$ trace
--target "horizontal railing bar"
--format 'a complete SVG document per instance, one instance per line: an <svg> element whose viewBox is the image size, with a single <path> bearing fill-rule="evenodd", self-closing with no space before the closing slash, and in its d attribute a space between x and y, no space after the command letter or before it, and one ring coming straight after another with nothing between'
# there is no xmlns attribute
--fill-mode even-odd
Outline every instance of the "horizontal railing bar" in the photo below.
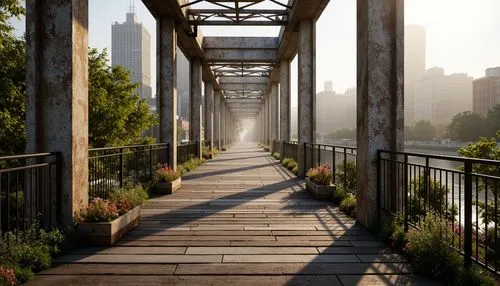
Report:
<svg viewBox="0 0 500 286"><path fill-rule="evenodd" d="M440 160L446 160L458 162L469 162L475 164L484 164L491 165L500 166L500 161L495 160L483 159L471 158L454 156L446 155L438 155L421 153L405 152L393 151L379 150L380 154L402 155L406 155L412 157L417 157L433 159Z"/></svg>
<svg viewBox="0 0 500 286"><path fill-rule="evenodd" d="M108 150L119 149L124 148L122 149L129 148L137 148L142 147L161 146L168 146L168 143L156 143L158 144L142 145L131 145L125 146L111 147L95 148L89 149L89 152L94 151L103 151Z"/></svg>
<svg viewBox="0 0 500 286"><path fill-rule="evenodd" d="M0 157L0 161L8 160L21 159L37 158L40 157L56 156L60 153L56 152L51 152L53 153L39 153L29 154L17 155Z"/></svg>
<svg viewBox="0 0 500 286"><path fill-rule="evenodd" d="M2 169L1 168L0 173L14 172L24 170L34 169L42 167L50 166L56 164L53 162L49 163L43 163L31 165L25 166L17 167L6 169Z"/></svg>

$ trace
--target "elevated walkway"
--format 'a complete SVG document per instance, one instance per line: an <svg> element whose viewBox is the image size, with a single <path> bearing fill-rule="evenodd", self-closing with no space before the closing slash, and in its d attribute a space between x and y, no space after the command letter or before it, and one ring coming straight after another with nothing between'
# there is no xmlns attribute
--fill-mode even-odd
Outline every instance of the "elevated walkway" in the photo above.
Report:
<svg viewBox="0 0 500 286"><path fill-rule="evenodd" d="M384 248L383 244L330 203L316 201L302 188L302 181L295 178L266 153L259 150L255 144L238 144L183 178L183 189L172 195L153 198L146 205L142 212L143 219L140 225L114 246L107 248L82 248L59 258L56 267L39 275L32 285L155 285L164 284L187 285L386 285L413 283L427 285L410 274L408 266L401 257Z"/></svg>

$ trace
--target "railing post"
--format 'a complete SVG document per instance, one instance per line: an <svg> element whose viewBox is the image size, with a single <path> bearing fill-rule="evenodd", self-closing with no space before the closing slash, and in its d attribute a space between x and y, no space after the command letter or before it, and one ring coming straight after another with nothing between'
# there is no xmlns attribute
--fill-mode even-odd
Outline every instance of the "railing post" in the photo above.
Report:
<svg viewBox="0 0 500 286"><path fill-rule="evenodd" d="M381 150L377 150L377 201L376 199L377 207L377 220L380 224L381 220L381 166Z"/></svg>
<svg viewBox="0 0 500 286"><path fill-rule="evenodd" d="M408 232L409 225L408 221L409 217L408 202L408 155L404 154L404 171L403 182L404 186L403 188L404 192L403 196L404 202L404 228L405 232Z"/></svg>
<svg viewBox="0 0 500 286"><path fill-rule="evenodd" d="M120 148L120 180L119 185L120 183L120 188L124 187L123 186L124 175L123 152L123 148Z"/></svg>
<svg viewBox="0 0 500 286"><path fill-rule="evenodd" d="M464 163L464 171L465 175L464 182L464 218L465 222L464 229L464 265L467 269L471 267L472 247L472 235L473 231L472 220L472 206L473 202L472 187L473 183L472 176L472 164L470 160L466 160Z"/></svg>
<svg viewBox="0 0 500 286"><path fill-rule="evenodd" d="M344 172L343 176L344 182L344 188L347 189L347 150L344 146L343 151L344 149Z"/></svg>
<svg viewBox="0 0 500 286"><path fill-rule="evenodd" d="M318 144L318 166L322 165L321 164L321 147L323 146Z"/></svg>
<svg viewBox="0 0 500 286"><path fill-rule="evenodd" d="M308 143L303 143L304 160L303 169L303 174L306 174L307 172L307 153L306 144ZM296 158L299 159L300 161L300 158ZM301 148L299 147L298 147L299 149Z"/></svg>
<svg viewBox="0 0 500 286"><path fill-rule="evenodd" d="M150 180L154 179L153 178L153 167L152 150L152 145L150 145L149 148L150 149L149 152L149 164L150 162L149 166Z"/></svg>
<svg viewBox="0 0 500 286"><path fill-rule="evenodd" d="M55 154L56 158L56 210L56 223L58 226L62 225L62 177L61 173L62 171L62 155L59 151Z"/></svg>
<svg viewBox="0 0 500 286"><path fill-rule="evenodd" d="M336 147L334 146L332 146L332 165L333 181L335 185L336 183Z"/></svg>

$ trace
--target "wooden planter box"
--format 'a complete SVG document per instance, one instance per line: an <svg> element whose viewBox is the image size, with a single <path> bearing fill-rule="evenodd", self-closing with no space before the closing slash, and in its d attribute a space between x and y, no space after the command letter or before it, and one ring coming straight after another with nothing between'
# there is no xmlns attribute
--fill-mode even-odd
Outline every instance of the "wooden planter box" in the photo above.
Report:
<svg viewBox="0 0 500 286"><path fill-rule="evenodd" d="M161 194L172 194L178 190L181 186L181 178L179 178L171 182L160 182L156 183L156 193Z"/></svg>
<svg viewBox="0 0 500 286"><path fill-rule="evenodd" d="M320 185L317 184L311 181L310 179L306 178L306 190L317 200L332 200L333 195L337 188L333 185L328 186Z"/></svg>
<svg viewBox="0 0 500 286"><path fill-rule="evenodd" d="M125 214L110 222L83 223L79 224L77 229L78 233L85 237L86 242L90 245L108 246L113 244L123 237L127 233L138 225L140 221L141 206L137 206Z"/></svg>
<svg viewBox="0 0 500 286"><path fill-rule="evenodd" d="M214 159L212 158L214 157L213 154L209 154L209 155L203 157L208 160Z"/></svg>

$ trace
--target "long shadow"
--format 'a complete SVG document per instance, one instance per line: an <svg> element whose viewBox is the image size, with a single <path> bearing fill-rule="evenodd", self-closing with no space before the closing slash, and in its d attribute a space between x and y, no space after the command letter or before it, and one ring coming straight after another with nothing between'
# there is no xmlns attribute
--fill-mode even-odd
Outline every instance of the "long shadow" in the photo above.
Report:
<svg viewBox="0 0 500 286"><path fill-rule="evenodd" d="M370 263L370 259L377 259L374 255L379 254L379 250L370 250L355 240L353 233L364 229L351 219L334 212L329 208L330 204L304 199L305 204L297 203L281 209L296 214L314 214L328 232L334 239L332 243L323 249L320 254L350 254L357 252L356 257L361 261L354 263L328 263L322 262L322 255L320 255L297 272L283 274L294 275L287 285L331 285L340 284L339 279L343 279L343 285L354 285L362 281L363 276L357 274L367 272L380 275L390 273L389 276L380 276L384 284L405 283L404 277L395 277L390 276L401 272L396 264L392 268L384 264ZM159 221L157 225L146 225L144 230L140 229L133 230L116 245L119 246L132 246L131 242L168 230L187 225L191 222L234 208L238 206L287 189L294 190L300 192L292 192L281 200L291 200L306 196L303 187L303 181L294 177L276 161L270 157L266 160L270 163L191 175L184 178L186 180L261 168L271 166L280 173L283 180L275 183L257 187L225 196L209 199L196 204L172 210L172 206L161 206L161 197L148 202L147 210L166 210L157 214L150 214L145 217L146 221L150 222ZM98 248L74 255L75 261L97 253L103 248ZM141 246L155 246L153 242L145 240ZM345 242L339 245L348 245L350 247L338 247L340 242ZM330 229L333 223L338 229ZM305 246L298 242L296 246ZM156 209L155 204L160 204ZM248 154L250 152L240 152ZM335 283L332 279L336 279Z"/></svg>
<svg viewBox="0 0 500 286"><path fill-rule="evenodd" d="M268 157L267 155L264 155L260 156L254 156L244 157L240 157L225 159L219 159L217 158L208 162L215 163L228 161L232 161L241 160L250 159L259 158Z"/></svg>
<svg viewBox="0 0 500 286"><path fill-rule="evenodd" d="M270 163L268 164L264 164L245 167L235 168L233 169L216 171L199 173L194 173L188 174L183 177L184 180L196 179L206 177L213 176L222 175L244 171L248 171L251 170L266 167L274 165Z"/></svg>

